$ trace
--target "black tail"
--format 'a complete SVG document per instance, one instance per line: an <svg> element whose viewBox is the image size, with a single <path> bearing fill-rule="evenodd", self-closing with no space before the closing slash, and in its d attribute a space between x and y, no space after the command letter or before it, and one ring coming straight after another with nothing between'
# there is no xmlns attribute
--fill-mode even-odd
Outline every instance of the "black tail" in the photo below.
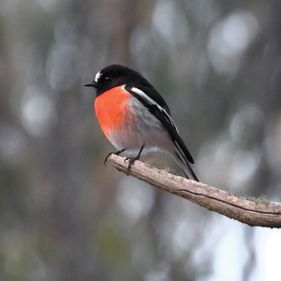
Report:
<svg viewBox="0 0 281 281"><path fill-rule="evenodd" d="M199 180L197 176L193 170L188 162L176 151L174 156L175 160L178 164L185 175L187 179L188 178L189 180L189 177L186 170L190 173L193 179L199 182Z"/></svg>
<svg viewBox="0 0 281 281"><path fill-rule="evenodd" d="M186 168L191 175L193 179L199 182L199 180L195 173L192 169L189 163L194 164L194 161L192 157L184 143L180 137L178 136L177 140L174 141L177 151L174 152L174 157L176 161L179 165L187 178L189 178L186 172Z"/></svg>

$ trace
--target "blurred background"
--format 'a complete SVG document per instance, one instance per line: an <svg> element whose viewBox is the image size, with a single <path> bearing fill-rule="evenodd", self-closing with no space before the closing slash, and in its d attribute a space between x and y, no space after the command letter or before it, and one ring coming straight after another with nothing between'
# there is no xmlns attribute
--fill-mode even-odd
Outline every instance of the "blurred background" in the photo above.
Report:
<svg viewBox="0 0 281 281"><path fill-rule="evenodd" d="M92 109L94 92L81 86L93 79L96 72L107 64L119 63L131 66L144 74L164 96L183 137L196 161L195 170L202 181L245 196L255 196L280 202L281 173L281 2L277 0L262 1L188 0L107 0L103 1L45 0L0 0L0 280L14 281L115 280L171 281L178 280L225 281L244 281L281 280L281 231L272 229L252 228L204 209L189 202L119 173L109 165L103 166L104 156L113 149L101 132ZM176 169L172 161L165 157L165 166Z"/></svg>

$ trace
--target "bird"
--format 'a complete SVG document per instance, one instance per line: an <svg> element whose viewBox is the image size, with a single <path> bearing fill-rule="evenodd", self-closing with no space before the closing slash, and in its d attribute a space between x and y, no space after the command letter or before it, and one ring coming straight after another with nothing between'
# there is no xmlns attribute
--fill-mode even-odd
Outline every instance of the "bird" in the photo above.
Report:
<svg viewBox="0 0 281 281"><path fill-rule="evenodd" d="M108 157L113 153L118 155L122 154L126 156L125 160L129 161L128 166L128 171L134 162L140 158L142 154L154 151L159 151L169 154L175 161L188 179L190 175L194 180L199 181L190 164L194 164L194 160L181 137L173 119L172 119L169 107L162 96L142 74L126 66L117 64L113 64L105 67L97 72L92 82L83 86L96 88L96 95L93 106L100 127L106 137L109 141L117 150L108 154L104 162L105 164Z"/></svg>

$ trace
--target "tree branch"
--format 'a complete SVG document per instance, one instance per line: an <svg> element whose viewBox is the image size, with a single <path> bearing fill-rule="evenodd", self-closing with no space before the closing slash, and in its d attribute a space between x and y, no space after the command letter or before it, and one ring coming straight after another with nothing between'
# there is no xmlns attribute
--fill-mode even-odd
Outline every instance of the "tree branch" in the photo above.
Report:
<svg viewBox="0 0 281 281"><path fill-rule="evenodd" d="M274 227L279 228L281 227L281 203L273 202L268 202L264 200L256 199L251 199L240 196L221 189L216 188L200 182L189 180L179 176L173 175L163 170L160 170L154 167L151 167L139 161L135 161L128 172L127 170L128 164L125 160L125 158L112 154L108 159L112 162L114 167L118 170L122 172L135 177L159 188L189 200L203 207L252 226Z"/></svg>

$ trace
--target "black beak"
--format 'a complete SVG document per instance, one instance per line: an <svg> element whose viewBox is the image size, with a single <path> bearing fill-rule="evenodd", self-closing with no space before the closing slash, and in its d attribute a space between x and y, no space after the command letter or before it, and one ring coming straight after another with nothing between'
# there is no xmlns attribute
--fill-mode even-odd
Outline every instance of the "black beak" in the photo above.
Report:
<svg viewBox="0 0 281 281"><path fill-rule="evenodd" d="M85 84L82 86L88 87L92 87L96 88L97 85L96 82L91 82L93 83Z"/></svg>

